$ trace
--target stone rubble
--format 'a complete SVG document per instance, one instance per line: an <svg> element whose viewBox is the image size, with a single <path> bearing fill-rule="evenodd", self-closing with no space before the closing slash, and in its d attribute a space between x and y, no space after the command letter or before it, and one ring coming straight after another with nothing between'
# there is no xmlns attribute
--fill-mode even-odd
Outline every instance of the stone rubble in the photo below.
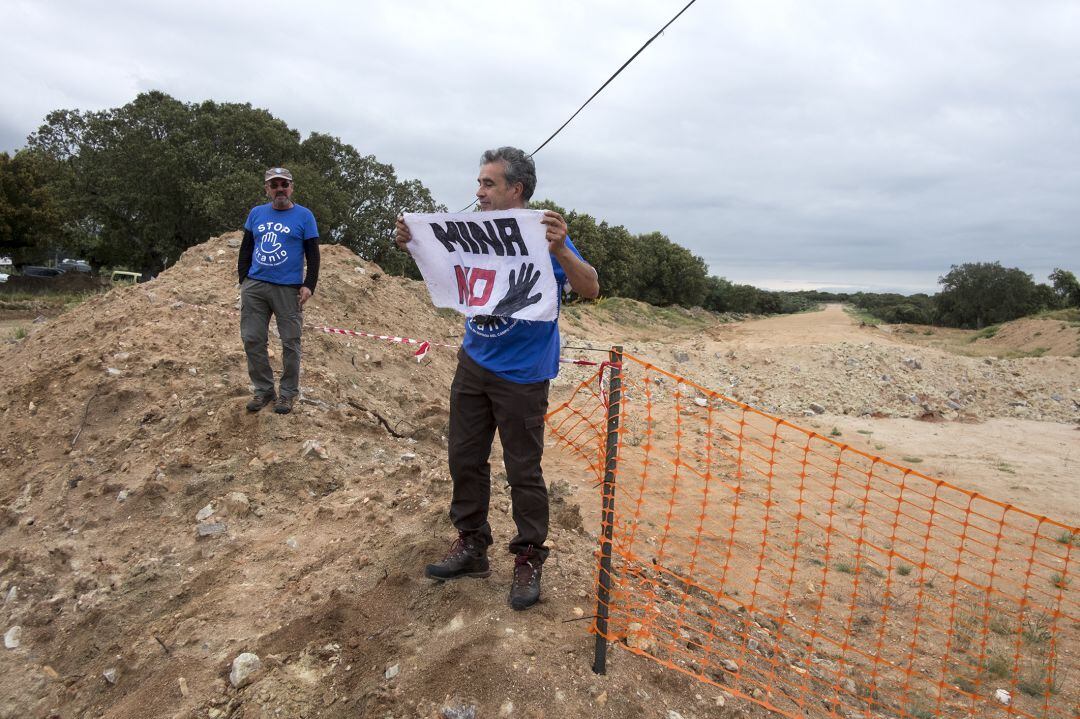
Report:
<svg viewBox="0 0 1080 719"><path fill-rule="evenodd" d="M232 686L236 688L240 688L245 686L252 681L255 675L262 668L262 663L260 659L256 654L249 652L243 652L234 659L231 665L231 669L229 675L229 681Z"/></svg>

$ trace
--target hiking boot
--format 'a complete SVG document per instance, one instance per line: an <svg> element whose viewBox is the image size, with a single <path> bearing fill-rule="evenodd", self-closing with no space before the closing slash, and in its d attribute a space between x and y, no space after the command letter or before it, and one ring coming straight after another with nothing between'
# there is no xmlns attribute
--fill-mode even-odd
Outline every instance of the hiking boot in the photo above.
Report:
<svg viewBox="0 0 1080 719"><path fill-rule="evenodd" d="M484 578L490 576L491 572L485 547L469 543L459 536L444 559L437 563L426 565L425 575L430 578L442 581L464 577Z"/></svg>
<svg viewBox="0 0 1080 719"><path fill-rule="evenodd" d="M540 595L540 583L542 571L542 561L531 552L516 555L513 579L509 595L510 606L515 610L524 610L538 602Z"/></svg>
<svg viewBox="0 0 1080 719"><path fill-rule="evenodd" d="M275 401L275 396L273 393L267 394L260 394L256 393L252 399L247 403L246 408L248 412L258 412L259 410Z"/></svg>
<svg viewBox="0 0 1080 719"><path fill-rule="evenodd" d="M287 414L292 411L295 400L295 396L279 396L276 401L273 411L277 414Z"/></svg>

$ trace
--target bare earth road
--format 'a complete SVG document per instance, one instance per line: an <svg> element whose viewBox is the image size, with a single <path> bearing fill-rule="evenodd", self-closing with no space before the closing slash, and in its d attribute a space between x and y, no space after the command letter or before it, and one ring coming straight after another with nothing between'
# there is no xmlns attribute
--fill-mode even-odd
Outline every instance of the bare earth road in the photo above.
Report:
<svg viewBox="0 0 1080 719"><path fill-rule="evenodd" d="M725 344L731 344L748 349L784 347L795 345L822 345L846 342L859 343L889 341L872 329L859 326L843 309L841 304L829 304L821 311L777 316L765 319L729 325L721 325L714 334Z"/></svg>

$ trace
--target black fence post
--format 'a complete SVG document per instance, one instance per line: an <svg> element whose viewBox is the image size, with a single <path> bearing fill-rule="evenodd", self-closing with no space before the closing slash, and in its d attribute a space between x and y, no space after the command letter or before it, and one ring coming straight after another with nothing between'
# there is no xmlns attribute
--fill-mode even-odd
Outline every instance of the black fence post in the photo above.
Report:
<svg viewBox="0 0 1080 719"><path fill-rule="evenodd" d="M613 346L609 352L610 374L608 395L607 428L605 451L605 470L603 487L601 560L597 587L596 640L593 672L599 674L606 674L607 639L612 565L612 541L615 510L615 485L619 446L618 435L620 420L623 346Z"/></svg>

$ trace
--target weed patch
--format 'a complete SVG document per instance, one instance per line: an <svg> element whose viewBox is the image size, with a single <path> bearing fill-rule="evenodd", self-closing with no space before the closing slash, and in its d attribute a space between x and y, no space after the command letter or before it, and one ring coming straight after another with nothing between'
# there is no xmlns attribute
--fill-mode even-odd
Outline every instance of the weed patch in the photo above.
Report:
<svg viewBox="0 0 1080 719"><path fill-rule="evenodd" d="M881 324L882 321L868 312L846 304L843 310L862 325L875 327Z"/></svg>
<svg viewBox="0 0 1080 719"><path fill-rule="evenodd" d="M981 339L992 339L1001 329L1000 325L990 325L975 333L969 340L969 342L975 342Z"/></svg>
<svg viewBox="0 0 1080 719"><path fill-rule="evenodd" d="M1056 541L1061 544L1069 545L1069 543L1080 547L1080 534L1075 534L1067 530L1063 530L1058 536Z"/></svg>

